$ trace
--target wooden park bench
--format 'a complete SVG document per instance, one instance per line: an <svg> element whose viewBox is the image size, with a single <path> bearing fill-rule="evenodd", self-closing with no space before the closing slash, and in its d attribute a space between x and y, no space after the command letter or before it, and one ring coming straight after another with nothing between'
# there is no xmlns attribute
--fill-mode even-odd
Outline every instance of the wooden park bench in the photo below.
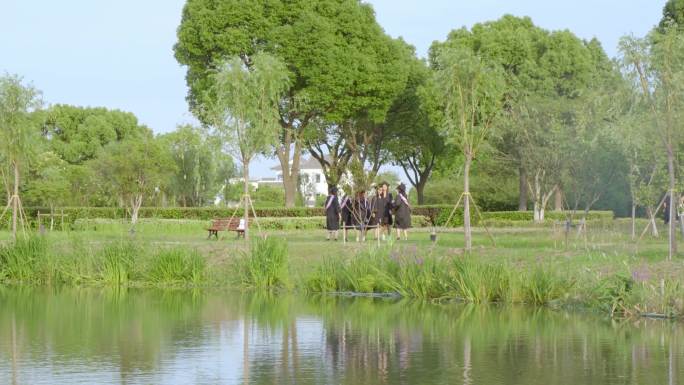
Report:
<svg viewBox="0 0 684 385"><path fill-rule="evenodd" d="M235 217L231 219L227 218L213 219L211 226L207 230L209 234L207 239L210 239L213 235L218 240L218 231L235 231L237 234L238 240L241 236L244 237L244 228L239 228L241 218Z"/></svg>

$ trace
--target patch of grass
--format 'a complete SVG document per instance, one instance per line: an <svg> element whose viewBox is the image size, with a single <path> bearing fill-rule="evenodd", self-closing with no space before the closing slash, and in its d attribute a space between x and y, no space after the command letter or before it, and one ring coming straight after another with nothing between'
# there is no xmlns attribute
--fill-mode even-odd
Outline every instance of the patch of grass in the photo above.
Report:
<svg viewBox="0 0 684 385"><path fill-rule="evenodd" d="M188 284L199 285L205 281L206 270L206 264L204 259L195 251L178 248L172 249L161 250L153 256L145 275L146 281L155 284L167 285L180 284Z"/></svg>
<svg viewBox="0 0 684 385"><path fill-rule="evenodd" d="M509 274L502 264L494 264L475 262L468 259L456 259L451 267L449 273L449 277L451 284L454 288L458 297L468 302L478 303L499 302L511 301L513 297L510 294L510 283Z"/></svg>
<svg viewBox="0 0 684 385"><path fill-rule="evenodd" d="M264 239L257 237L252 243L250 251L244 253L242 257L237 263L237 268L240 280L240 284L244 287L263 289L273 289L289 287L289 273L287 244L282 240L272 237Z"/></svg>
<svg viewBox="0 0 684 385"><path fill-rule="evenodd" d="M546 305L557 301L567 296L570 290L574 285L574 281L562 277L549 268L537 267L532 271L522 275L521 285L523 296L523 302L538 305Z"/></svg>
<svg viewBox="0 0 684 385"><path fill-rule="evenodd" d="M126 242L118 242L105 246L101 253L102 262L99 279L102 283L113 285L127 285L133 277L133 271L134 259L139 253L140 249L135 244Z"/></svg>
<svg viewBox="0 0 684 385"><path fill-rule="evenodd" d="M340 273L343 269L340 258L324 258L321 263L319 263L309 275L304 278L303 287L307 292L318 293L325 293L340 291L340 281L339 277Z"/></svg>
<svg viewBox="0 0 684 385"><path fill-rule="evenodd" d="M0 275L5 279L11 281L22 282L35 281L44 282L44 277L41 271L42 264L48 254L47 242L43 239L39 237L31 237L24 239L19 237L16 242L4 244L0 248Z"/></svg>

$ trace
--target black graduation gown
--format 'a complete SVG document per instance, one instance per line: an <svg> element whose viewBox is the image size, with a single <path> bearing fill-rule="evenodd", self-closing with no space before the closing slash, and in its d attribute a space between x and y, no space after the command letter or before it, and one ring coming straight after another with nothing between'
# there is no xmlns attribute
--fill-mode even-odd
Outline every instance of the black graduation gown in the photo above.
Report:
<svg viewBox="0 0 684 385"><path fill-rule="evenodd" d="M328 231L332 231L339 230L339 224L340 206L338 198L334 195L329 195L326 200L324 207L328 207L325 209L326 215L326 227Z"/></svg>
<svg viewBox="0 0 684 385"><path fill-rule="evenodd" d="M399 229L407 229L411 227L411 207L404 200L405 196L403 200L399 194L393 204L393 207L395 211L395 227Z"/></svg>
<svg viewBox="0 0 684 385"><path fill-rule="evenodd" d="M382 225L391 225L392 223L391 207L392 201L392 195L390 194L386 197L377 196L376 200L375 213L377 221Z"/></svg>
<svg viewBox="0 0 684 385"><path fill-rule="evenodd" d="M347 195L342 201L341 207L342 219L343 226L347 228L353 226L352 213L352 202Z"/></svg>
<svg viewBox="0 0 684 385"><path fill-rule="evenodd" d="M371 210L369 202L366 198L360 199L356 198L353 202L352 208L353 212L352 218L353 224L356 228L366 228L368 224L371 214Z"/></svg>
<svg viewBox="0 0 684 385"><path fill-rule="evenodd" d="M377 210L378 198L376 195L369 200L369 204L368 208L370 216L368 222L367 222L369 227L370 226L374 227L378 225L380 217L376 214L378 214Z"/></svg>

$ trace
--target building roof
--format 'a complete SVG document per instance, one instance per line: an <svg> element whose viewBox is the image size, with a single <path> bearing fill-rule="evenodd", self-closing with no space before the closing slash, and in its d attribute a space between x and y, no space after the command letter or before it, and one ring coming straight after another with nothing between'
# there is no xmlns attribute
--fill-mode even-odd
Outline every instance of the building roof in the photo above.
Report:
<svg viewBox="0 0 684 385"><path fill-rule="evenodd" d="M300 170L307 169L312 170L310 169L317 170L322 170L320 163L317 159L313 157L309 157L308 159L303 159L300 164ZM281 166L279 165L275 165L277 166L271 167L271 170L277 171L281 171Z"/></svg>

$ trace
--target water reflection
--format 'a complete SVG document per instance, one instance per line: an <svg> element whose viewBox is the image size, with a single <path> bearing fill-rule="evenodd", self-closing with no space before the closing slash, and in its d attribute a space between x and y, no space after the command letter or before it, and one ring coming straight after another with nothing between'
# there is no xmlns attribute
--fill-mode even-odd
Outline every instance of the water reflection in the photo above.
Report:
<svg viewBox="0 0 684 385"><path fill-rule="evenodd" d="M310 384L629 384L678 384L684 377L682 324L658 321L617 322L586 315L519 308L431 304L383 299L326 297L308 298L278 295L244 295L226 292L141 290L0 288L0 383L23 384L99 383L124 384L149 383Z"/></svg>

